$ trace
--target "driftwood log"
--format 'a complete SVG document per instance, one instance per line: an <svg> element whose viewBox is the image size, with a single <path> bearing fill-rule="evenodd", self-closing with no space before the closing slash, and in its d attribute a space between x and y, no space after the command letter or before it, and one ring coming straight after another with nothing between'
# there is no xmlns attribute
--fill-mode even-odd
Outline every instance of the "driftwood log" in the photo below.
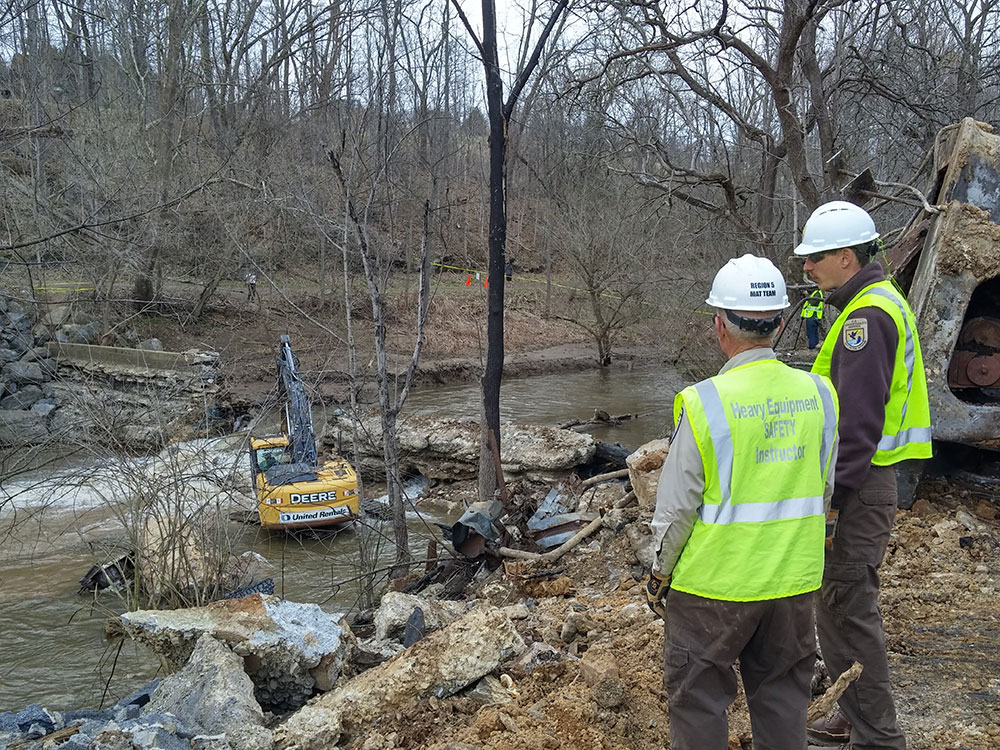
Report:
<svg viewBox="0 0 1000 750"><path fill-rule="evenodd" d="M834 683L818 698L810 704L807 710L807 722L811 722L827 714L852 682L858 679L863 670L863 665L854 661L850 668L840 675Z"/></svg>
<svg viewBox="0 0 1000 750"><path fill-rule="evenodd" d="M577 546L584 540L596 532L603 522L603 517L598 517L592 521L559 547L545 553L537 553L505 547L501 547L498 551L501 556L521 560L536 560L544 562L553 562ZM618 509L627 507L636 500L635 491L631 491L614 503L612 507Z"/></svg>
<svg viewBox="0 0 1000 750"><path fill-rule="evenodd" d="M630 471L626 468L594 476L587 479L582 482L581 487L585 489L602 482L620 478L628 477Z"/></svg>
<svg viewBox="0 0 1000 750"><path fill-rule="evenodd" d="M592 418L588 420L578 419L557 425L562 429L584 429L588 427L607 425L612 425L617 426L626 421L638 418L639 414L630 414L610 415L606 411L599 409L595 409Z"/></svg>

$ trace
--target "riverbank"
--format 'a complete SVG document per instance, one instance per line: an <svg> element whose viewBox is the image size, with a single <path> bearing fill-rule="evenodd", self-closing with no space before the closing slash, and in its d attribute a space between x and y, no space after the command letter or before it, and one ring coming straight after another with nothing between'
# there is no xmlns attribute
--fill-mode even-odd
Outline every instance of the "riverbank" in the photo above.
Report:
<svg viewBox="0 0 1000 750"><path fill-rule="evenodd" d="M156 336L167 350L208 349L218 353L220 372L232 403L248 407L263 403L274 388L275 362L279 336L288 333L305 381L327 402L346 403L350 394L347 333L341 299L320 299L307 289L296 293L275 289L260 289L260 301L247 302L243 288L232 285L220 287L198 320L188 322L181 316L143 316L133 321L141 337ZM504 330L505 378L598 368L596 345L585 329L562 316L574 291L556 287L548 300L543 277L523 275L507 288ZM464 279L446 273L435 280L426 332L415 380L416 387L476 381L481 376L486 350L486 298L480 285L465 286ZM709 317L695 314L698 304L679 302L677 310L645 305L641 314L613 330L612 369L693 359L696 367L703 358L715 365L714 351L702 344L711 343ZM390 298L387 341L390 373L401 378L409 366L413 348L414 295L401 283ZM373 400L375 369L370 303L361 296L353 301L356 383L362 400Z"/></svg>

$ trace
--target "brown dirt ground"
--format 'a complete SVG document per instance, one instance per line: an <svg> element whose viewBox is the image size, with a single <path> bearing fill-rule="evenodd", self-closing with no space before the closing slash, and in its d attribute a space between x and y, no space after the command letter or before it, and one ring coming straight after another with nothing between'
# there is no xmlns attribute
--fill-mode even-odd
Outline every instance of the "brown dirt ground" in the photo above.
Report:
<svg viewBox="0 0 1000 750"><path fill-rule="evenodd" d="M350 746L353 750L513 750L525 748L573 748L657 750L668 746L667 696L662 684L663 629L647 611L631 548L624 531L605 530L555 564L560 571L553 578L571 580L571 589L566 595L548 596L538 589L524 590L498 570L477 591L499 605L528 602L531 615L515 623L527 643L543 642L561 651L563 660L525 675L514 673L518 695L511 703L484 707L464 697L415 702L388 714ZM882 574L882 604L900 720L912 750L966 749L981 750L1000 747L1000 609L997 596L1000 567L1000 524L982 486L939 479L922 484L914 511L900 511ZM581 673L581 663L596 658L616 665L625 696L618 706L603 709ZM741 693L730 711L731 749L752 748L745 702ZM587 633L566 644L561 639L562 627L571 611L581 613L591 623ZM632 508L625 519L634 524L647 524L648 514ZM955 516L979 525L970 532Z"/></svg>

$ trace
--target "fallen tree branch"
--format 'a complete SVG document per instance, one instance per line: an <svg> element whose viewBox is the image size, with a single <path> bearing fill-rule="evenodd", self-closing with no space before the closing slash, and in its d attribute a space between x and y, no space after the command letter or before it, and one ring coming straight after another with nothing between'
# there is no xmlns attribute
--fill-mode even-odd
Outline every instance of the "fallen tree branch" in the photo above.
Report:
<svg viewBox="0 0 1000 750"><path fill-rule="evenodd" d="M830 688L826 690L824 694L810 704L807 710L807 722L811 722L827 714L852 682L858 679L863 670L863 666L855 660L850 668L840 675Z"/></svg>
<svg viewBox="0 0 1000 750"><path fill-rule="evenodd" d="M615 471L595 476L583 481L581 487L585 489L602 482L629 476L628 475L628 469L621 469Z"/></svg>
<svg viewBox="0 0 1000 750"><path fill-rule="evenodd" d="M603 524L603 516L599 516L584 527L571 538L559 547L546 553L537 553L505 547L499 548L498 553L504 557L523 560L535 560L545 562L553 562L577 546L585 539L592 535ZM635 492L631 491L615 502L612 507L616 509L624 508L633 502L636 498Z"/></svg>
<svg viewBox="0 0 1000 750"><path fill-rule="evenodd" d="M599 516L579 531L570 539L559 547L546 553L537 553L503 547L499 548L499 554L505 557L524 560L536 560L544 562L553 562L574 548L582 541L594 533L603 524L603 518Z"/></svg>

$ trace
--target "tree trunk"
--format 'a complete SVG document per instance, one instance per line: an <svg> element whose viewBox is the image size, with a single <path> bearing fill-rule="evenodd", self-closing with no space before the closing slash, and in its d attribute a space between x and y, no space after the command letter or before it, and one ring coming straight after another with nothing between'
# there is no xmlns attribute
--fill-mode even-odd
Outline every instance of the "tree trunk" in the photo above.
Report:
<svg viewBox="0 0 1000 750"><path fill-rule="evenodd" d="M491 429L496 437L498 453L500 449L500 424L499 401L504 355L504 278L506 230L505 173L506 151L506 121L503 103L503 87L498 60L495 5L494 0L482 0L483 42L489 124L489 200L487 350L485 368L481 381L483 397L483 410L481 427L482 443L479 466L479 499L486 500L491 499L497 487L496 470L486 437Z"/></svg>

